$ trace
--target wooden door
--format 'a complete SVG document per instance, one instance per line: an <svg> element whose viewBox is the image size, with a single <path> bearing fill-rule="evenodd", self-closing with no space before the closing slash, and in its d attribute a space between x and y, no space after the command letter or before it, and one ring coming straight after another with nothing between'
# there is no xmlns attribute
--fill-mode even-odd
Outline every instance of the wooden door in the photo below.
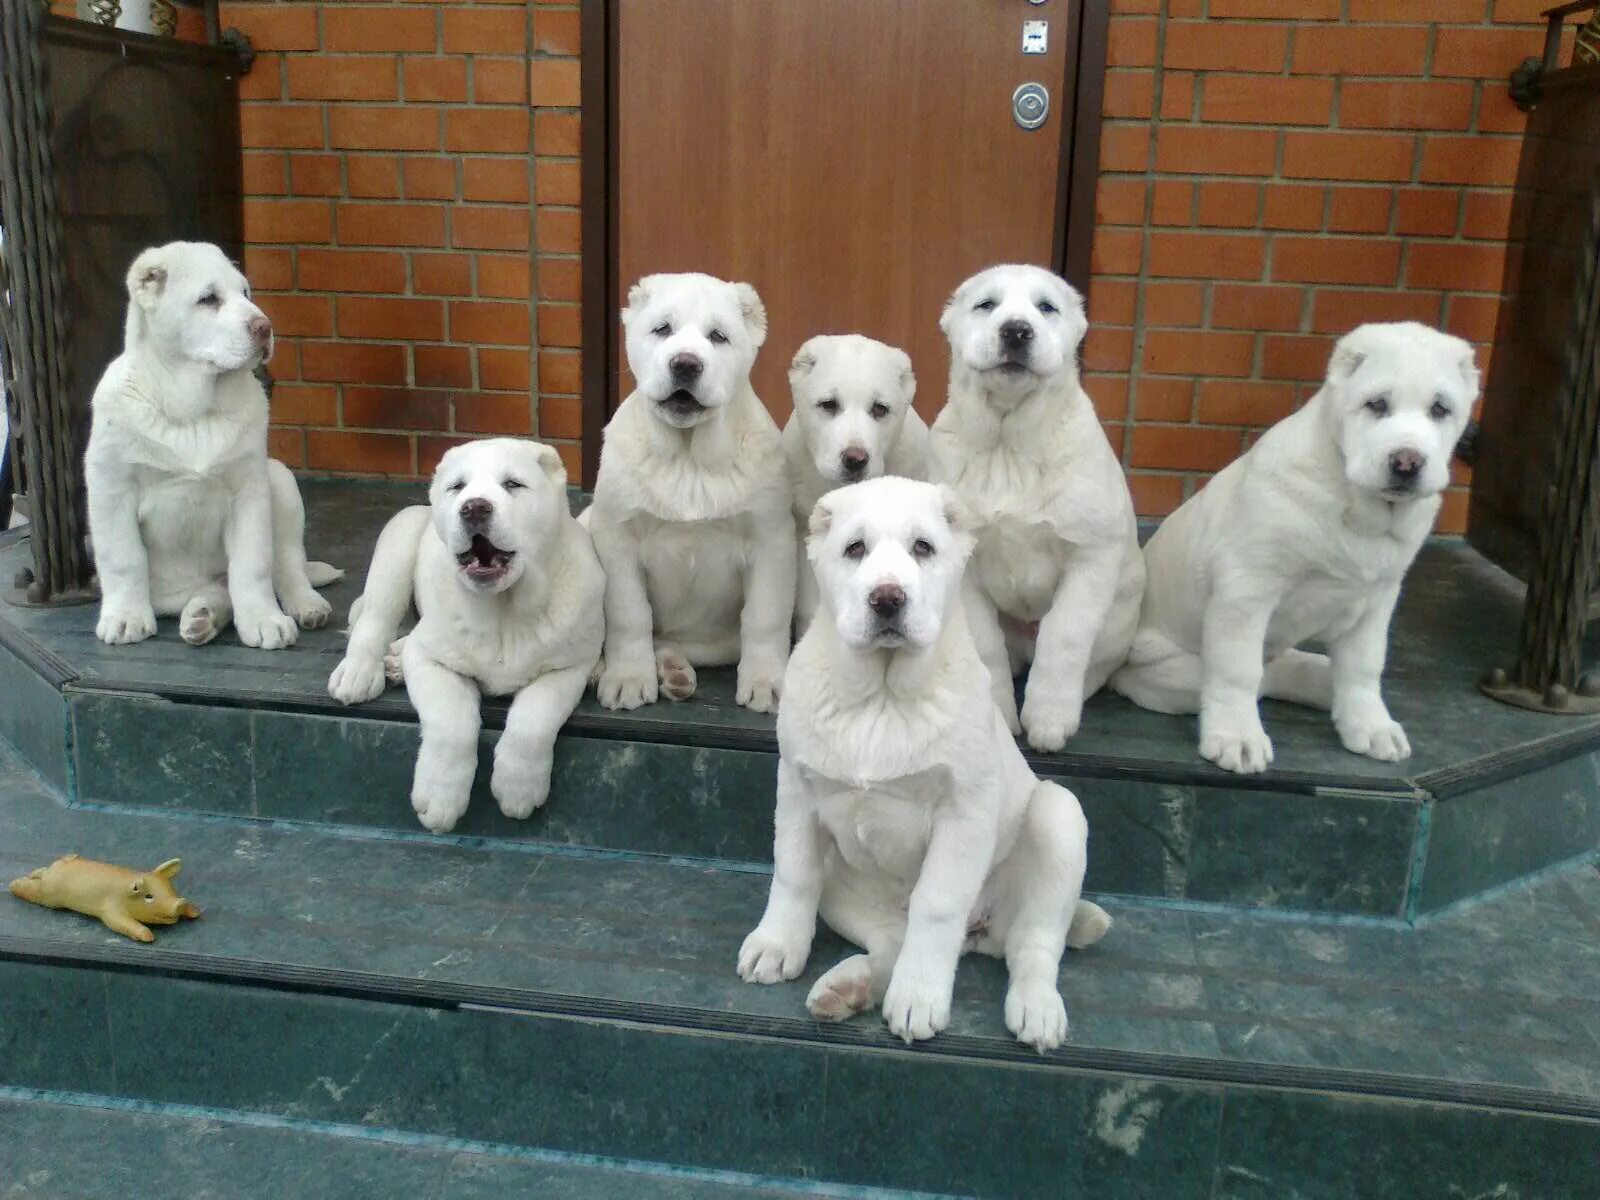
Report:
<svg viewBox="0 0 1600 1200"><path fill-rule="evenodd" d="M964 277L989 264L1013 260L1060 268L1064 210L1063 131L1073 129L1074 0L646 0L615 0L615 307L632 281L651 272L696 270L753 283L767 304L771 329L754 374L757 392L781 422L791 409L785 369L800 343L818 333L859 332L908 349L916 365L919 410L930 417L942 404L948 366L938 319L944 300ZM1051 106L1043 126L1027 131L1013 119L1012 93L1027 80L1045 86ZM1024 21L1047 22L1047 53L1022 54ZM620 357L613 370L625 395L632 382Z"/></svg>

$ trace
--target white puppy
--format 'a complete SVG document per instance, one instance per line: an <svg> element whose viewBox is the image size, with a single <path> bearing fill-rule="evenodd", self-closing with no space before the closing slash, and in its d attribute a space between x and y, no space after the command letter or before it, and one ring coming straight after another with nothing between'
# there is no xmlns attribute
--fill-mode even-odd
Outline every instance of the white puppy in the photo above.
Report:
<svg viewBox="0 0 1600 1200"><path fill-rule="evenodd" d="M688 699L697 687L694 666L738 663L736 700L757 711L775 711L789 644L796 572L795 544L778 429L751 388L749 375L767 328L765 310L753 287L696 274L647 276L632 288L623 315L628 362L638 384L607 424L592 506L583 514L606 572L606 654L598 679L598 697L606 707L628 709L656 700L659 689L674 700Z"/></svg>
<svg viewBox="0 0 1600 1200"><path fill-rule="evenodd" d="M802 344L789 369L794 409L782 435L798 541L802 541L817 499L839 486L885 475L926 479L928 430L911 406L916 387L911 360L904 351L859 335L820 335ZM817 586L801 546L797 552L796 629L802 635L817 605Z"/></svg>
<svg viewBox="0 0 1600 1200"><path fill-rule="evenodd" d="M1063 279L1032 266L998 266L975 275L957 288L940 320L952 348L949 398L931 430L932 478L953 487L974 515L977 543L968 575L966 603L973 638L993 681L994 698L1013 733L1023 731L1035 750L1058 751L1079 727L1082 705L1123 661L1135 631L1144 581L1134 510L1125 477L1078 377L1076 353L1087 328L1082 299ZM1031 660L1019 723L1012 677Z"/></svg>
<svg viewBox="0 0 1600 1200"><path fill-rule="evenodd" d="M1274 757L1262 724L1257 701L1260 694L1328 709L1346 749L1390 762L1410 754L1406 735L1385 707L1380 688L1390 619L1405 573L1436 519L1453 449L1469 418L1480 382L1469 344L1421 324L1364 325L1340 340L1332 353L1325 385L1304 407L1278 424L1167 519L1144 551L1150 575L1139 632L1128 664L1111 682L1114 689L1157 712L1200 713L1200 754L1228 771L1263 772ZM1326 644L1327 656L1295 649L1312 638Z"/></svg>
<svg viewBox="0 0 1600 1200"><path fill-rule="evenodd" d="M808 548L819 582L822 605L790 661L780 715L774 878L765 915L739 951L738 972L745 980L766 983L797 977L807 963L818 914L837 932L867 950L832 967L812 988L806 1004L821 1019L844 1019L880 1003L890 1030L908 1041L931 1037L948 1023L956 965L964 949L1006 958L1010 979L1004 1018L1018 1038L1042 1051L1061 1044L1068 1022L1057 982L1063 949L1096 942L1111 924L1104 911L1079 899L1087 855L1087 824L1073 794L1033 775L990 698L989 683L970 637L959 596L973 535L953 493L930 484L885 477L834 491L818 502Z"/></svg>
<svg viewBox="0 0 1600 1200"><path fill-rule="evenodd" d="M420 619L397 649L407 690L420 719L422 740L414 775L411 801L424 827L441 832L451 829L467 809L477 763L480 695L514 695L495 753L491 790L504 814L524 819L548 799L555 737L580 699L601 652L604 577L588 536L569 512L564 468L554 448L523 440L491 439L453 448L441 460L430 487L430 505L407 508L390 520L380 535L362 596L353 609L348 653L329 678L329 694L345 705L372 699L385 687L385 654L413 602Z"/></svg>
<svg viewBox="0 0 1600 1200"><path fill-rule="evenodd" d="M84 463L90 530L102 598L96 633L107 644L138 642L156 633L156 615L179 615L182 638L195 646L211 641L232 619L244 644L273 650L294 644L298 629L325 625L331 606L313 590L341 578L343 573L322 563L307 563L303 545L304 509L289 469L266 456L268 403L253 370L272 355L272 329L263 312L251 302L248 282L218 248L210 244L177 242L142 252L130 267L124 353L110 363L92 395L92 426Z"/></svg>

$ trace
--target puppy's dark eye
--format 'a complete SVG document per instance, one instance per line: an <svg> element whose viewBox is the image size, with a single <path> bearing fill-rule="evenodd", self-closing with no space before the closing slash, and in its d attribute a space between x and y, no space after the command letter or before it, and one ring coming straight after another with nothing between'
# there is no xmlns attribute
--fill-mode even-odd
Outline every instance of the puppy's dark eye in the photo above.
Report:
<svg viewBox="0 0 1600 1200"><path fill-rule="evenodd" d="M526 486L521 480L508 477L502 481L503 488L508 491L520 490Z"/></svg>
<svg viewBox="0 0 1600 1200"><path fill-rule="evenodd" d="M929 558L934 555L935 551L933 545L925 539L918 539L913 543L912 550L913 556L920 560Z"/></svg>
<svg viewBox="0 0 1600 1200"><path fill-rule="evenodd" d="M1452 411L1450 407L1441 400L1436 399L1432 404L1429 410L1429 414L1432 419L1436 421L1442 421L1448 419L1451 415Z"/></svg>
<svg viewBox="0 0 1600 1200"><path fill-rule="evenodd" d="M729 340L726 334L719 329L713 329L708 335L708 340L715 345L724 345L728 344Z"/></svg>
<svg viewBox="0 0 1600 1200"><path fill-rule="evenodd" d="M829 398L817 402L816 408L830 416L837 415L840 411L841 407L840 402L836 399Z"/></svg>
<svg viewBox="0 0 1600 1200"><path fill-rule="evenodd" d="M852 541L845 547L844 554L846 558L853 560L859 560L864 557L866 550L865 544L863 540L858 538Z"/></svg>
<svg viewBox="0 0 1600 1200"><path fill-rule="evenodd" d="M1365 403L1364 408L1375 416L1381 418L1387 416L1390 410L1390 405L1388 397L1379 395L1370 399Z"/></svg>
<svg viewBox="0 0 1600 1200"><path fill-rule="evenodd" d="M974 311L979 312L989 312L994 310L997 306L997 302L993 299L986 299L974 305Z"/></svg>
<svg viewBox="0 0 1600 1200"><path fill-rule="evenodd" d="M889 407L881 402L875 402L869 410L870 416L877 421L881 421L885 419L890 415L890 411Z"/></svg>
<svg viewBox="0 0 1600 1200"><path fill-rule="evenodd" d="M662 338L670 336L673 331L670 322L662 322L650 331L655 336Z"/></svg>
<svg viewBox="0 0 1600 1200"><path fill-rule="evenodd" d="M1048 300L1040 300L1037 305L1038 310L1043 314L1054 314L1059 311L1056 305L1052 302Z"/></svg>
<svg viewBox="0 0 1600 1200"><path fill-rule="evenodd" d="M210 308L219 308L221 304L221 297L215 292L209 292L199 298L197 302L198 305Z"/></svg>
<svg viewBox="0 0 1600 1200"><path fill-rule="evenodd" d="M454 494L463 491L465 486L464 481L456 481L447 486L447 492Z"/></svg>

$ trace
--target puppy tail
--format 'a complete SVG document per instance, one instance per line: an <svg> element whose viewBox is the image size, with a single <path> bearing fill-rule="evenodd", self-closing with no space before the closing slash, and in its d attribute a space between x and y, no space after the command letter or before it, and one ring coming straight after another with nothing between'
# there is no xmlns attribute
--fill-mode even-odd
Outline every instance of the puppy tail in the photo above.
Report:
<svg viewBox="0 0 1600 1200"><path fill-rule="evenodd" d="M320 561L308 561L306 569L307 578L313 588L324 588L344 578L346 573L342 570Z"/></svg>
<svg viewBox="0 0 1600 1200"><path fill-rule="evenodd" d="M1085 949L1101 940L1111 928L1113 920L1110 914L1094 903L1080 899L1076 905L1067 936L1067 946L1076 950Z"/></svg>

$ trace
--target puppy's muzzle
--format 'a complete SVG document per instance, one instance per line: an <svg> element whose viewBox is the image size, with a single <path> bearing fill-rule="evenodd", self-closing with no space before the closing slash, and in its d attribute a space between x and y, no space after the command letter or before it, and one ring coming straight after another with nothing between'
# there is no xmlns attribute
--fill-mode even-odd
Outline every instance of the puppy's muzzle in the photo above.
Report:
<svg viewBox="0 0 1600 1200"><path fill-rule="evenodd" d="M704 363L700 358L692 354L684 352L673 355L669 362L669 368L674 383L681 387L688 387L698 382L704 371Z"/></svg>
<svg viewBox="0 0 1600 1200"><path fill-rule="evenodd" d="M1419 451L1412 448L1402 448L1391 453L1388 462L1390 481L1389 491L1412 491L1417 486L1426 463L1426 457Z"/></svg>
<svg viewBox="0 0 1600 1200"><path fill-rule="evenodd" d="M904 610L907 600L906 593L899 584L885 583L874 588L868 598L868 606L881 621L891 621L897 618Z"/></svg>
<svg viewBox="0 0 1600 1200"><path fill-rule="evenodd" d="M866 450L853 446L845 449L840 455L840 470L844 480L857 481L864 477L870 462L870 456Z"/></svg>
<svg viewBox="0 0 1600 1200"><path fill-rule="evenodd" d="M493 515L493 506L491 502L482 498L474 498L466 501L460 507L459 514L463 525L469 528L481 528L489 522Z"/></svg>

